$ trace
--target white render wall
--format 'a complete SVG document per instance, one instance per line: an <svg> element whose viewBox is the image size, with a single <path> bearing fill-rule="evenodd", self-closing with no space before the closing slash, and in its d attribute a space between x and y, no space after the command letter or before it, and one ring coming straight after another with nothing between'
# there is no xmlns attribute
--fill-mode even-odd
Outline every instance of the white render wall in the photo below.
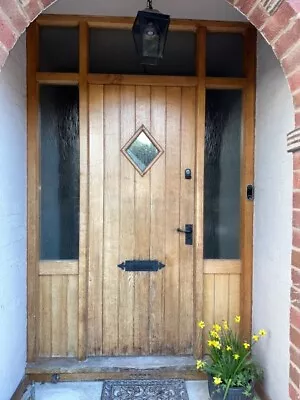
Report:
<svg viewBox="0 0 300 400"><path fill-rule="evenodd" d="M294 117L292 101L288 86L280 66L271 49L260 36L258 43L257 110L256 120L255 183L254 254L253 324L254 331L264 328L269 332L268 337L259 344L256 351L258 358L265 369L265 386L268 394L272 400L282 400L288 398L289 355L289 316L290 294L290 265L292 234L292 155L287 153L286 134L294 128Z"/></svg>
<svg viewBox="0 0 300 400"><path fill-rule="evenodd" d="M26 349L26 90L25 35L23 35L11 53L3 69L0 73L0 400L9 400L23 377L25 371Z"/></svg>

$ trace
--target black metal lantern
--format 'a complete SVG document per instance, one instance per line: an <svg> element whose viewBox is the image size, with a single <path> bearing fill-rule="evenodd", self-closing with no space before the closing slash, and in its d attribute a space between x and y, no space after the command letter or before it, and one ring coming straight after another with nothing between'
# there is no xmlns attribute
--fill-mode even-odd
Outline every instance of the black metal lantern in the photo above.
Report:
<svg viewBox="0 0 300 400"><path fill-rule="evenodd" d="M157 65L163 57L170 20L170 16L161 13L157 10L153 9L152 4L152 0L147 0L147 8L142 11L139 11L135 20L132 30L136 48L141 60L141 64L153 65Z"/></svg>

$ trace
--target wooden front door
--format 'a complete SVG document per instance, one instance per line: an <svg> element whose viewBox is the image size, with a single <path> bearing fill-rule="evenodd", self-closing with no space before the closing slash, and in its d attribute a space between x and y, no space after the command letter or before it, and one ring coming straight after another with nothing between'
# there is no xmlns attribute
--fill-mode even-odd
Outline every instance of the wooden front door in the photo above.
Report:
<svg viewBox="0 0 300 400"><path fill-rule="evenodd" d="M108 85L89 85L89 92L90 149L89 168L89 250L88 309L88 355L175 354L192 354L194 345L194 267L193 260L194 246L185 244L185 234L177 232L177 228L185 228L185 224L194 224L196 101L196 87L175 87ZM150 139L160 147L159 156L143 174L128 159L121 150L142 125L149 133ZM117 265L127 260L157 260L166 266L157 272L127 272L120 269ZM185 169L191 169L192 179L185 179Z"/></svg>

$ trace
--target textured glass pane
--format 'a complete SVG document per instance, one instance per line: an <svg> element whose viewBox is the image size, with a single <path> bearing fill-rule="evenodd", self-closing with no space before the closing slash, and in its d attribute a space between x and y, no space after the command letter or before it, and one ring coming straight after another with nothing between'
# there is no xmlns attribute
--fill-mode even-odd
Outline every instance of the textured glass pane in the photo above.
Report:
<svg viewBox="0 0 300 400"><path fill-rule="evenodd" d="M78 98L78 88L73 86L41 86L40 93L40 180L41 187L40 200L40 259L45 260L78 259L79 237L79 159Z"/></svg>
<svg viewBox="0 0 300 400"><path fill-rule="evenodd" d="M244 43L244 38L242 34L228 33L208 33L207 36L206 61L206 75L212 77L244 77L243 65Z"/></svg>
<svg viewBox="0 0 300 400"><path fill-rule="evenodd" d="M131 74L169 75L195 75L195 52L196 38L194 32L169 32L166 44L164 58L160 62L158 66L149 66L141 65L136 50L131 30L105 29L90 29L90 64L89 69L91 73Z"/></svg>
<svg viewBox="0 0 300 400"><path fill-rule="evenodd" d="M78 28L47 27L46 27L40 27L39 50L39 70L42 72L79 72L79 33Z"/></svg>
<svg viewBox="0 0 300 400"><path fill-rule="evenodd" d="M204 259L240 259L240 161L242 100L241 91L229 90L208 90L206 94L206 119L204 189Z"/></svg>
<svg viewBox="0 0 300 400"><path fill-rule="evenodd" d="M127 149L126 152L129 157L136 166L143 172L144 172L146 168L150 165L157 155L158 155L159 151L150 140L147 135L142 131L138 136Z"/></svg>

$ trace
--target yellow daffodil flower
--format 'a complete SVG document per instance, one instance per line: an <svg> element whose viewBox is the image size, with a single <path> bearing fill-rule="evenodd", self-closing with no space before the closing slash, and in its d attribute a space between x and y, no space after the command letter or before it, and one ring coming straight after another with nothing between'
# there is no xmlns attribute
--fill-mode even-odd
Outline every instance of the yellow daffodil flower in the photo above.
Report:
<svg viewBox="0 0 300 400"><path fill-rule="evenodd" d="M250 348L250 344L246 342L244 342L243 345L246 350Z"/></svg>
<svg viewBox="0 0 300 400"><path fill-rule="evenodd" d="M214 341L214 345L213 346L218 349L221 349L221 343L218 341Z"/></svg>
<svg viewBox="0 0 300 400"><path fill-rule="evenodd" d="M213 338L219 339L220 338L219 334L215 331L210 331L210 333L211 337L215 337Z"/></svg>
<svg viewBox="0 0 300 400"><path fill-rule="evenodd" d="M227 330L225 331L229 330L228 322L227 321L223 321L223 326L224 330Z"/></svg>
<svg viewBox="0 0 300 400"><path fill-rule="evenodd" d="M234 354L233 356L235 360L238 360L240 357L240 355L238 354Z"/></svg>
<svg viewBox="0 0 300 400"><path fill-rule="evenodd" d="M200 321L199 323L198 321L198 328L199 326L202 330L205 326L205 322L204 321Z"/></svg>
<svg viewBox="0 0 300 400"><path fill-rule="evenodd" d="M258 342L260 338L258 335L253 335L252 337L253 341Z"/></svg>
<svg viewBox="0 0 300 400"><path fill-rule="evenodd" d="M235 321L236 323L240 323L241 318L238 314L236 317L235 315Z"/></svg>
<svg viewBox="0 0 300 400"><path fill-rule="evenodd" d="M264 335L265 337L267 333L266 330L262 329L260 330L259 331L259 335L263 337Z"/></svg>
<svg viewBox="0 0 300 400"><path fill-rule="evenodd" d="M228 351L232 351L232 347L228 345L227 344L226 350Z"/></svg>
<svg viewBox="0 0 300 400"><path fill-rule="evenodd" d="M214 384L217 385L221 384L222 382L221 378L217 377L213 377Z"/></svg>
<svg viewBox="0 0 300 400"><path fill-rule="evenodd" d="M213 330L215 330L217 332L221 331L221 326L218 324L214 324L213 326Z"/></svg>
<svg viewBox="0 0 300 400"><path fill-rule="evenodd" d="M212 347L214 345L214 341L212 340L208 340L207 342L209 347Z"/></svg>
<svg viewBox="0 0 300 400"><path fill-rule="evenodd" d="M198 370L203 368L205 366L205 362L201 360L197 360L196 367Z"/></svg>

